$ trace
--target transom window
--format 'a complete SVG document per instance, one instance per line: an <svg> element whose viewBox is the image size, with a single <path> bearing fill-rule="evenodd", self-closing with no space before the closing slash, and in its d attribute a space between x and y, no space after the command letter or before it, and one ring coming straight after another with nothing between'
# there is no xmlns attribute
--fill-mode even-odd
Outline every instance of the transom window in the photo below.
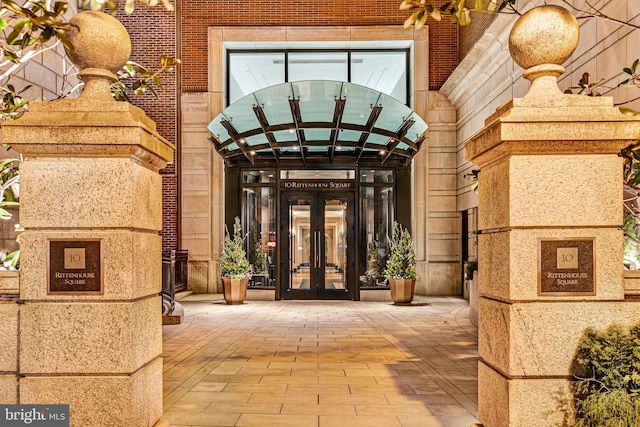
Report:
<svg viewBox="0 0 640 427"><path fill-rule="evenodd" d="M232 104L245 96L267 87L287 82L293 82L305 80L332 80L358 84L388 95L409 106L409 81L408 77L409 61L409 49L370 50L366 49L359 50L347 49L325 50L288 50L227 50L228 71L227 76L227 105Z"/></svg>

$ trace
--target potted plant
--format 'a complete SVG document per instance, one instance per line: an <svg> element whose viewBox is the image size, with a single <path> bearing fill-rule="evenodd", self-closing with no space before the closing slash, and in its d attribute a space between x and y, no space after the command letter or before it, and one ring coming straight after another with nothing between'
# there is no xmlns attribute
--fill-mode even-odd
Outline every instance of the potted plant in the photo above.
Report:
<svg viewBox="0 0 640 427"><path fill-rule="evenodd" d="M224 298L227 304L242 304L246 296L248 279L250 268L243 245L243 241L240 222L240 218L236 217L234 223L233 237L230 235L227 228L224 241L224 247L220 259L221 273L223 284L223 290Z"/></svg>
<svg viewBox="0 0 640 427"><path fill-rule="evenodd" d="M395 305L410 304L414 295L416 274L415 271L415 254L412 245L412 240L409 231L396 222L394 222L391 239L389 241L389 258L386 265L385 274L391 290L391 297Z"/></svg>

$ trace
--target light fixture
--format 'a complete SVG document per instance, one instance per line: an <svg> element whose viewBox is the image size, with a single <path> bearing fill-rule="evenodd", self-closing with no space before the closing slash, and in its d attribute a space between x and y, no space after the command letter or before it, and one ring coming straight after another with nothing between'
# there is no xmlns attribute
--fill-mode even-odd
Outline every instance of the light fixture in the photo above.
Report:
<svg viewBox="0 0 640 427"><path fill-rule="evenodd" d="M384 150L380 150L379 153L381 155L385 155L386 153L386 151Z"/></svg>

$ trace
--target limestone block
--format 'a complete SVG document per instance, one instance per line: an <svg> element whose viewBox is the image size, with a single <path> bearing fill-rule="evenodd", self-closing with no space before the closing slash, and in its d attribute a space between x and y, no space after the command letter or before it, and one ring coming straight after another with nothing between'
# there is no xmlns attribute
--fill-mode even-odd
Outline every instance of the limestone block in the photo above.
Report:
<svg viewBox="0 0 640 427"><path fill-rule="evenodd" d="M189 260L188 265L188 289L196 293L206 294L209 290L208 282L209 282L209 261L201 261Z"/></svg>
<svg viewBox="0 0 640 427"><path fill-rule="evenodd" d="M430 261L428 269L428 286L426 295L447 295L458 296L462 295L462 288L461 267L459 262L447 262L439 263Z"/></svg>
<svg viewBox="0 0 640 427"><path fill-rule="evenodd" d="M564 299L583 300L623 300L624 294L623 273L620 256L620 249L622 245L622 233L619 229L607 228L585 229L518 229L502 232L479 234L479 258L480 294L489 297L505 301L557 300L557 296L538 296L538 238L569 238L591 237L595 238L594 246L596 259L595 267L596 296L565 296Z"/></svg>
<svg viewBox="0 0 640 427"><path fill-rule="evenodd" d="M18 403L17 398L18 393L17 391L18 385L18 381L16 375L0 375L0 401L4 404L14 404Z"/></svg>
<svg viewBox="0 0 640 427"><path fill-rule="evenodd" d="M70 404L70 427L101 426L126 427L137 426L152 426L162 416L162 359L158 358L131 376L110 375L106 376L82 376L26 377L20 379L20 389L21 403L33 403Z"/></svg>
<svg viewBox="0 0 640 427"><path fill-rule="evenodd" d="M623 159L616 155L550 155L548 156L512 156L509 163L510 169L509 183L510 187L510 218L508 226L514 227L537 226L581 226L585 227L596 226L619 226L622 222L622 187L620 183Z"/></svg>
<svg viewBox="0 0 640 427"><path fill-rule="evenodd" d="M570 381L563 379L526 379L508 380L502 375L483 363L479 362L478 378L483 387L479 388L478 401L478 417L485 427L501 427L507 425L511 427L535 427L560 425L563 415L558 394L570 396Z"/></svg>
<svg viewBox="0 0 640 427"><path fill-rule="evenodd" d="M133 162L128 158L58 158L40 158L26 161L21 164L21 224L26 228L92 228L99 227L108 228L125 227L160 231L162 226L161 176L153 171Z"/></svg>
<svg viewBox="0 0 640 427"><path fill-rule="evenodd" d="M5 303L0 303L0 372L17 372L18 350L18 327L19 305L14 302L7 302ZM4 402L1 398L0 402Z"/></svg>
<svg viewBox="0 0 640 427"><path fill-rule="evenodd" d="M156 296L129 303L27 303L22 306L20 316L20 372L24 374L65 374L69 373L88 374L130 374L159 356L162 350L161 306L160 297Z"/></svg>
<svg viewBox="0 0 640 427"><path fill-rule="evenodd" d="M640 270L634 270L630 271L624 271L624 289L625 295L640 295Z"/></svg>
<svg viewBox="0 0 640 427"><path fill-rule="evenodd" d="M429 295L429 263L425 261L416 261L416 281L414 291L415 295ZM364 290L361 294L361 299L364 292Z"/></svg>
<svg viewBox="0 0 640 427"><path fill-rule="evenodd" d="M159 294L162 284L161 237L154 233L123 231L29 231L23 233L21 240L21 282L20 291L22 300L115 300L134 299ZM104 295L47 295L48 265L48 238L75 239L102 238L102 244L104 288Z"/></svg>
<svg viewBox="0 0 640 427"><path fill-rule="evenodd" d="M19 281L19 271L6 271L2 270L4 271L0 271L0 294L15 294L19 293L20 286Z"/></svg>
<svg viewBox="0 0 640 427"><path fill-rule="evenodd" d="M478 194L478 204L479 208L478 217L478 226L480 230L497 229L507 227L509 220L509 197L510 193L509 178L509 162L505 161L483 168L478 177L478 188L482 190Z"/></svg>
<svg viewBox="0 0 640 427"><path fill-rule="evenodd" d="M479 222L479 229L494 229L510 227L559 226L617 226L622 223L622 188L620 184L620 175L622 168L622 159L616 155L547 155L545 156L513 156L508 159L483 168L479 176L479 206L484 207L480 209Z"/></svg>
<svg viewBox="0 0 640 427"><path fill-rule="evenodd" d="M483 361L505 375L512 377L568 376L578 341L584 329L589 326L601 329L615 323L630 325L640 322L640 305L636 302L625 301L617 302L544 302L507 304L481 297L479 303L479 330L484 332L479 334L478 353Z"/></svg>

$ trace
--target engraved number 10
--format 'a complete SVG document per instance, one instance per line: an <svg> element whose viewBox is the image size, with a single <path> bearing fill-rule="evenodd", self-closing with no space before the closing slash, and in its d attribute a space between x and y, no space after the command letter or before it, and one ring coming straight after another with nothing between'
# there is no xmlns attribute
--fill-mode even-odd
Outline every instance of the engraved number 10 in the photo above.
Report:
<svg viewBox="0 0 640 427"><path fill-rule="evenodd" d="M571 254L562 254L562 261L565 262L572 262L574 258L575 257Z"/></svg>
<svg viewBox="0 0 640 427"><path fill-rule="evenodd" d="M70 254L69 257L69 261L72 262L76 263L81 261L81 256L78 254Z"/></svg>

